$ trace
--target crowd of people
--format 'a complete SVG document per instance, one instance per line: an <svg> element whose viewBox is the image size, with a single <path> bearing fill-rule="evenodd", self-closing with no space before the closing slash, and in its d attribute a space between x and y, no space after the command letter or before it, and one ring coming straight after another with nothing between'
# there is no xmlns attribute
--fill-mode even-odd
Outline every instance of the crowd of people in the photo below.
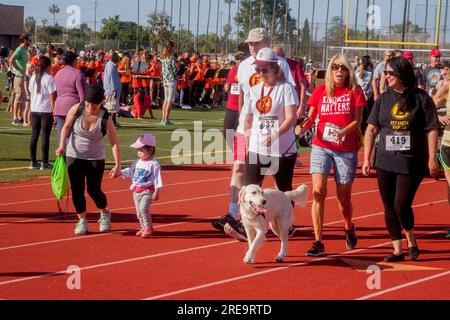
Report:
<svg viewBox="0 0 450 320"><path fill-rule="evenodd" d="M143 134L131 147L137 150L138 158L129 169L122 170L120 149L116 129L121 128L116 115L128 115L141 119L147 110L154 119L152 107L161 98L162 115L161 126L173 126L170 111L176 99L184 110L203 104L215 107L226 101L227 107L223 132L234 131L233 139L227 141L234 154L234 163L231 174L228 214L211 222L213 227L244 242L248 235L239 218L239 191L243 185L261 185L267 175L274 175L276 189L291 191L298 152L298 139L314 126L315 131L309 168L312 179L312 220L315 238L307 256L324 255L323 230L328 178L333 168L339 210L344 218L344 237L348 250L357 247L358 239L353 217L352 186L356 178L359 150L364 147L363 174L368 176L372 168L376 169L379 191L384 205L386 226L394 247L393 253L384 259L390 262L405 260L401 245L402 231L406 234L409 257L414 260L418 258L420 251L414 232L413 200L423 179L428 175L437 178L440 173L440 160L448 183L448 200L450 204L450 64L440 61L442 55L438 48L430 51L430 64L423 70L415 69L412 51L385 51L383 61L377 64L368 56L355 58L353 65L347 56L340 54L330 58L324 84L316 85L308 80L302 59L286 59L282 47L271 47L270 35L261 27L250 31L247 40L241 45L231 61L194 53L177 54L173 43L168 41L161 53L101 51L76 52L47 46L44 54L31 45L31 39L25 34L21 39L21 45L10 55L6 64L10 70L10 90L9 109L13 114L12 125L32 126L30 146L31 161L30 169L50 169L49 152L49 137L55 121L58 137L57 156L66 156L74 204L79 219L75 231L79 236L87 233L85 186L101 213L100 232L110 231L112 218L101 186L105 164L104 136L109 137L115 164L109 176L131 178L133 194L140 226L137 236L149 238L153 231L150 210L151 203L158 200L162 186L161 167L155 159L156 139L152 134ZM39 134L42 138L42 164L35 159ZM290 237L295 234L294 225L290 230ZM438 114L440 106L446 110Z"/></svg>

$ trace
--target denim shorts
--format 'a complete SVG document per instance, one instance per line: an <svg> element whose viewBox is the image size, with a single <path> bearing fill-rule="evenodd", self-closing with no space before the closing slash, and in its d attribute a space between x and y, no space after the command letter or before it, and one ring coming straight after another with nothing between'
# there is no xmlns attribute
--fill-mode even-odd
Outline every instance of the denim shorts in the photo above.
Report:
<svg viewBox="0 0 450 320"><path fill-rule="evenodd" d="M343 185L351 185L355 178L357 165L358 163L357 151L351 152L342 152L334 151L317 146L313 146L311 154L310 174L316 174L329 175L333 165L334 170L334 175L336 183Z"/></svg>

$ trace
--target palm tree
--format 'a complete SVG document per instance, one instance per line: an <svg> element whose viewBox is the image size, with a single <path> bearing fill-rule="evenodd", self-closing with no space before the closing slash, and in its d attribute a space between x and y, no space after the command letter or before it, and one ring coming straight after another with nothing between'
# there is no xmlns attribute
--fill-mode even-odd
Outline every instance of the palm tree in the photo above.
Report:
<svg viewBox="0 0 450 320"><path fill-rule="evenodd" d="M200 9L200 0L198 0L197 17L197 21L196 38L196 43L195 48L198 52L198 43L199 29L199 25Z"/></svg>
<svg viewBox="0 0 450 320"><path fill-rule="evenodd" d="M218 0L217 3L217 18L216 29L215 46L215 53L217 53L218 47L219 28L219 20L220 4L220 0Z"/></svg>
<svg viewBox="0 0 450 320"><path fill-rule="evenodd" d="M206 38L206 50L208 53L209 35L209 30L210 22L211 10L212 0L209 0L209 4L208 17L207 23Z"/></svg>
<svg viewBox="0 0 450 320"><path fill-rule="evenodd" d="M273 7L272 20L271 35L272 39L274 39L275 29L275 22L276 10L277 6L276 8L277 1L275 0L273 2Z"/></svg>
<svg viewBox="0 0 450 320"><path fill-rule="evenodd" d="M357 33L358 22L359 6L359 0L357 0L356 9L355 21L354 36L356 39Z"/></svg>
<svg viewBox="0 0 450 320"><path fill-rule="evenodd" d="M326 64L326 57L327 45L328 35L327 37L328 29L329 12L330 4L330 0L327 0L327 9L326 14L325 31L324 45L323 56L323 66L327 65ZM369 1L371 0L366 0Z"/></svg>
<svg viewBox="0 0 450 320"><path fill-rule="evenodd" d="M339 47L343 46L342 45L342 36L343 30L344 12L344 0L341 0L341 20L339 30Z"/></svg>
<svg viewBox="0 0 450 320"><path fill-rule="evenodd" d="M314 27L315 13L315 0L313 0L312 12L312 16L311 33L312 33L311 38L309 45L309 57L312 58L312 47L314 40L314 31L315 25Z"/></svg>
<svg viewBox="0 0 450 320"><path fill-rule="evenodd" d="M425 34L427 33L428 17L428 8L429 2L430 1L426 0L425 16L425 23L424 30Z"/></svg>
<svg viewBox="0 0 450 320"><path fill-rule="evenodd" d="M285 4L286 8L284 23L284 35L283 44L286 45L287 35L288 32L287 27L287 19L289 11L289 0L285 0Z"/></svg>
<svg viewBox="0 0 450 320"><path fill-rule="evenodd" d="M54 4L49 7L49 12L53 15L54 19L54 26L56 26L56 13L57 15L60 11L60 8L56 5Z"/></svg>
<svg viewBox="0 0 450 320"><path fill-rule="evenodd" d="M237 23L237 43L239 43L240 35L240 23ZM239 22L240 16L240 0L236 0L238 1L238 15L237 17Z"/></svg>
<svg viewBox="0 0 450 320"><path fill-rule="evenodd" d="M236 1L234 0L225 0L225 4L229 5L228 6L228 24L231 28L231 5ZM229 44L229 39L226 39L226 51L228 54Z"/></svg>
<svg viewBox="0 0 450 320"><path fill-rule="evenodd" d="M443 47L445 47L446 39L447 24L448 10L448 0L446 0L445 9L444 25L443 40Z"/></svg>

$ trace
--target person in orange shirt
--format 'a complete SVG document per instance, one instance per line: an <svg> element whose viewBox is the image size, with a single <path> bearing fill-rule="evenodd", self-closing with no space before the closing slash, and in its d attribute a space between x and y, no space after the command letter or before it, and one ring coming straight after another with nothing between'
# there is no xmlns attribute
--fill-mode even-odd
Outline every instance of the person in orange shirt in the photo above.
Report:
<svg viewBox="0 0 450 320"><path fill-rule="evenodd" d="M95 80L95 72L94 72L96 68L95 67L95 60L92 56L88 62L87 67L87 72L88 72L92 75L88 77L87 76L88 84L94 84Z"/></svg>
<svg viewBox="0 0 450 320"><path fill-rule="evenodd" d="M57 55L54 59L54 61L51 68L52 76L55 77L59 70L61 70L64 66L63 64L61 55Z"/></svg>
<svg viewBox="0 0 450 320"><path fill-rule="evenodd" d="M160 81L159 80L161 77L161 68L162 70L158 57L158 53L155 53L152 58L150 64L150 71L149 75L153 78L150 80L149 87L150 97L153 104L155 101L155 89L158 90Z"/></svg>
<svg viewBox="0 0 450 320"><path fill-rule="evenodd" d="M206 76L210 69L211 70L215 70L216 68L215 64L213 63L210 65L208 62L204 67L204 74L203 72L204 78L204 94L202 98L202 103L207 104L205 105L210 105L212 102L211 98L213 90L213 78L207 78Z"/></svg>
<svg viewBox="0 0 450 320"><path fill-rule="evenodd" d="M97 82L101 81L102 75L104 71L104 58L105 56L103 52L99 52L101 53L98 53L98 58L95 62L95 68L96 70L95 75L95 79Z"/></svg>
<svg viewBox="0 0 450 320"><path fill-rule="evenodd" d="M128 56L124 56L120 62L118 66L118 70L121 75L121 93L120 102L125 105L128 103L128 99L130 84L132 79L131 74L131 69L130 60Z"/></svg>
<svg viewBox="0 0 450 320"><path fill-rule="evenodd" d="M190 93L191 103L194 108L199 101L203 90L204 82L204 71L202 61L200 57L197 57L194 63L191 64L191 74L196 72L196 75L192 84Z"/></svg>

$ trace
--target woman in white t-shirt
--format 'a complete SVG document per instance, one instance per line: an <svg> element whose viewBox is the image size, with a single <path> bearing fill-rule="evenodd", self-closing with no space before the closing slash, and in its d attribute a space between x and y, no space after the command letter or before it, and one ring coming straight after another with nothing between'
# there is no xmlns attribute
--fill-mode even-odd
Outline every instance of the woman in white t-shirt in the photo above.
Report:
<svg viewBox="0 0 450 320"><path fill-rule="evenodd" d="M261 186L265 176L270 172L274 177L278 189L284 192L292 190L293 174L297 156L296 139L293 130L296 120L296 115L298 103L298 96L293 86L285 80L284 74L279 65L276 55L272 49L264 48L258 54L254 63L256 67L256 72L261 75L263 82L252 87L249 92L249 99L246 99L246 109L247 113L244 126L249 150L245 170L246 174L245 185L256 184Z"/></svg>
<svg viewBox="0 0 450 320"><path fill-rule="evenodd" d="M52 167L49 160L49 148L50 136L54 120L53 117L54 105L56 97L56 88L51 73L51 67L52 63L49 57L43 56L42 55L39 59L39 64L29 82L29 90L31 97L31 120L32 132L30 144L30 148L31 160L30 169L38 169L42 170L51 169ZM42 162L40 165L37 161L36 152L39 135L42 135Z"/></svg>

